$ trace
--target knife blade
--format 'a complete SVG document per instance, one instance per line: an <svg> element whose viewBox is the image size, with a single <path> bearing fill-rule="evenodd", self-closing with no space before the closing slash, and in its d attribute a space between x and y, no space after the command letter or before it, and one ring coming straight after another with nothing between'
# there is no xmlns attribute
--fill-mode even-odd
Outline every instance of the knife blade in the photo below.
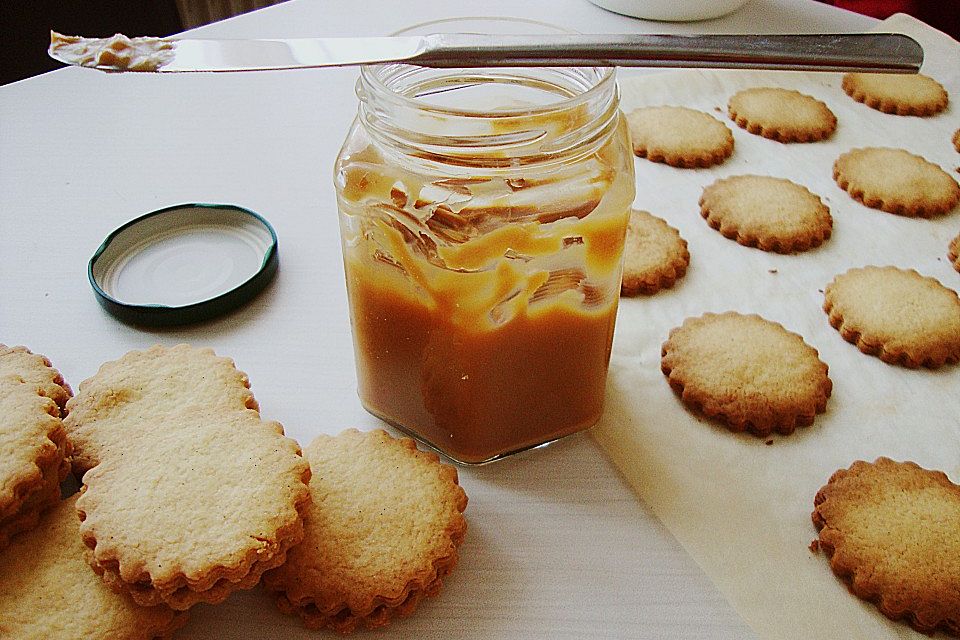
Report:
<svg viewBox="0 0 960 640"><path fill-rule="evenodd" d="M923 61L923 49L915 40L902 34L698 35L651 34L586 35L578 34L540 35L434 34L421 36L227 40L196 39L130 38L118 34L110 38L85 38L51 33L50 56L66 64L111 71L182 72L222 72L279 70L389 63L401 63L431 67L604 66L675 67L917 73Z"/></svg>

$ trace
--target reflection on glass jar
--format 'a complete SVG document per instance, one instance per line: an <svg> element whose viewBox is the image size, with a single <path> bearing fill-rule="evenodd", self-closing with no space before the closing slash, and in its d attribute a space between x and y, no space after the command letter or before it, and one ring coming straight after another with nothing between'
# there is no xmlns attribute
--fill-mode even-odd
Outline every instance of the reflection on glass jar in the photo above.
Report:
<svg viewBox="0 0 960 640"><path fill-rule="evenodd" d="M361 401L367 410L463 463L483 462L548 442L590 426L600 418L621 278L623 238L634 193L633 161L612 68L429 69L400 65L365 67L358 83L359 113L337 160L335 176Z"/></svg>

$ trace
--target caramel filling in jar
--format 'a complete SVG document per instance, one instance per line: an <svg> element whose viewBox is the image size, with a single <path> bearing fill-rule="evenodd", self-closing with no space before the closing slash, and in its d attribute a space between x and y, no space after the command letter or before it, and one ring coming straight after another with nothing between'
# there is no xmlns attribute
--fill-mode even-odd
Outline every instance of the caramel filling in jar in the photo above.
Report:
<svg viewBox="0 0 960 640"><path fill-rule="evenodd" d="M623 241L634 188L632 156L611 70L485 70L469 74L464 70L415 70L397 65L364 69L358 88L362 107L335 166L344 261L353 332L360 399L367 410L462 463L482 463L548 442L595 424L601 414L620 285Z"/></svg>

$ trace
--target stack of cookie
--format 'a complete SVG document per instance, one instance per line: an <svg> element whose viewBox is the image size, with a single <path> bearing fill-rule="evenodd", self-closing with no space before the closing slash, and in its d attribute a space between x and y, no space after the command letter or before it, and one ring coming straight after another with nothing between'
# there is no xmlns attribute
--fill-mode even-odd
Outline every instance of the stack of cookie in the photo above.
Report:
<svg viewBox="0 0 960 640"><path fill-rule="evenodd" d="M383 626L395 617L410 615L423 597L436 594L444 577L456 563L466 524L462 514L467 502L454 470L406 439L396 440L381 430L364 434L354 430L312 442L304 459L296 442L285 437L279 423L262 421L246 375L210 350L181 345L132 352L102 366L96 375L82 383L75 398L46 360L22 348L0 350L0 409L17 420L0 433L2 488L2 541L40 520L40 509L52 507L36 531L15 537L8 551L0 551L0 637L43 638L56 629L60 638L165 639L186 622L186 610L199 602L219 603L235 590L252 588L264 575L282 610L300 615L308 626L348 631ZM66 474L71 443L77 472L83 483L80 495L60 502L59 483ZM52 597L63 603L53 613L43 602ZM60 406L69 411L61 423Z"/></svg>
<svg viewBox="0 0 960 640"><path fill-rule="evenodd" d="M0 550L6 546L14 534L33 528L37 523L42 512L60 500L60 484L69 472L70 447L61 419L62 412L71 392L61 376L45 357L32 353L24 347L10 347L0 344L0 471Z"/></svg>

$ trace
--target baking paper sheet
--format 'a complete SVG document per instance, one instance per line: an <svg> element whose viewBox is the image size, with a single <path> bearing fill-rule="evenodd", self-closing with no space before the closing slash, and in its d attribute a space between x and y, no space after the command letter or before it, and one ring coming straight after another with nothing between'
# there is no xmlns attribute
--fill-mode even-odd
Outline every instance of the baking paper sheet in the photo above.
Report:
<svg viewBox="0 0 960 640"><path fill-rule="evenodd" d="M939 80L950 93L951 107L930 118L889 116L852 100L840 89L841 74L687 71L621 79L623 110L662 104L684 105L712 113L732 127L735 139L735 154L718 168L685 171L637 159L637 206L666 219L688 242L692 260L687 274L671 291L621 301L603 420L591 433L643 499L708 574L747 622L764 638L923 638L903 623L891 623L872 605L852 596L830 570L826 556L807 547L817 535L810 519L814 496L835 470L883 455L943 471L960 484L960 365L918 371L886 364L844 341L822 312L822 290L834 276L850 268L873 264L915 269L954 290L960 289L960 275L947 260L948 242L960 232L960 208L933 220L911 219L867 208L852 199L831 180L832 161L848 149L866 146L896 146L924 156L957 177L960 158L949 139L960 126L960 44L908 16L895 15L876 30L905 33L919 40L927 52L923 72ZM792 435L762 439L734 433L688 412L670 389L659 369L661 343L687 317L728 310L758 314L804 336L829 366L834 389L825 414ZM834 219L833 237L818 249L794 255L779 255L741 246L710 228L699 214L698 200L703 187L720 178L744 173L756 173L788 178L816 192L829 206ZM726 118L726 100L739 89L760 85L794 88L826 102L840 120L830 141L808 144L783 144L748 134Z"/></svg>

